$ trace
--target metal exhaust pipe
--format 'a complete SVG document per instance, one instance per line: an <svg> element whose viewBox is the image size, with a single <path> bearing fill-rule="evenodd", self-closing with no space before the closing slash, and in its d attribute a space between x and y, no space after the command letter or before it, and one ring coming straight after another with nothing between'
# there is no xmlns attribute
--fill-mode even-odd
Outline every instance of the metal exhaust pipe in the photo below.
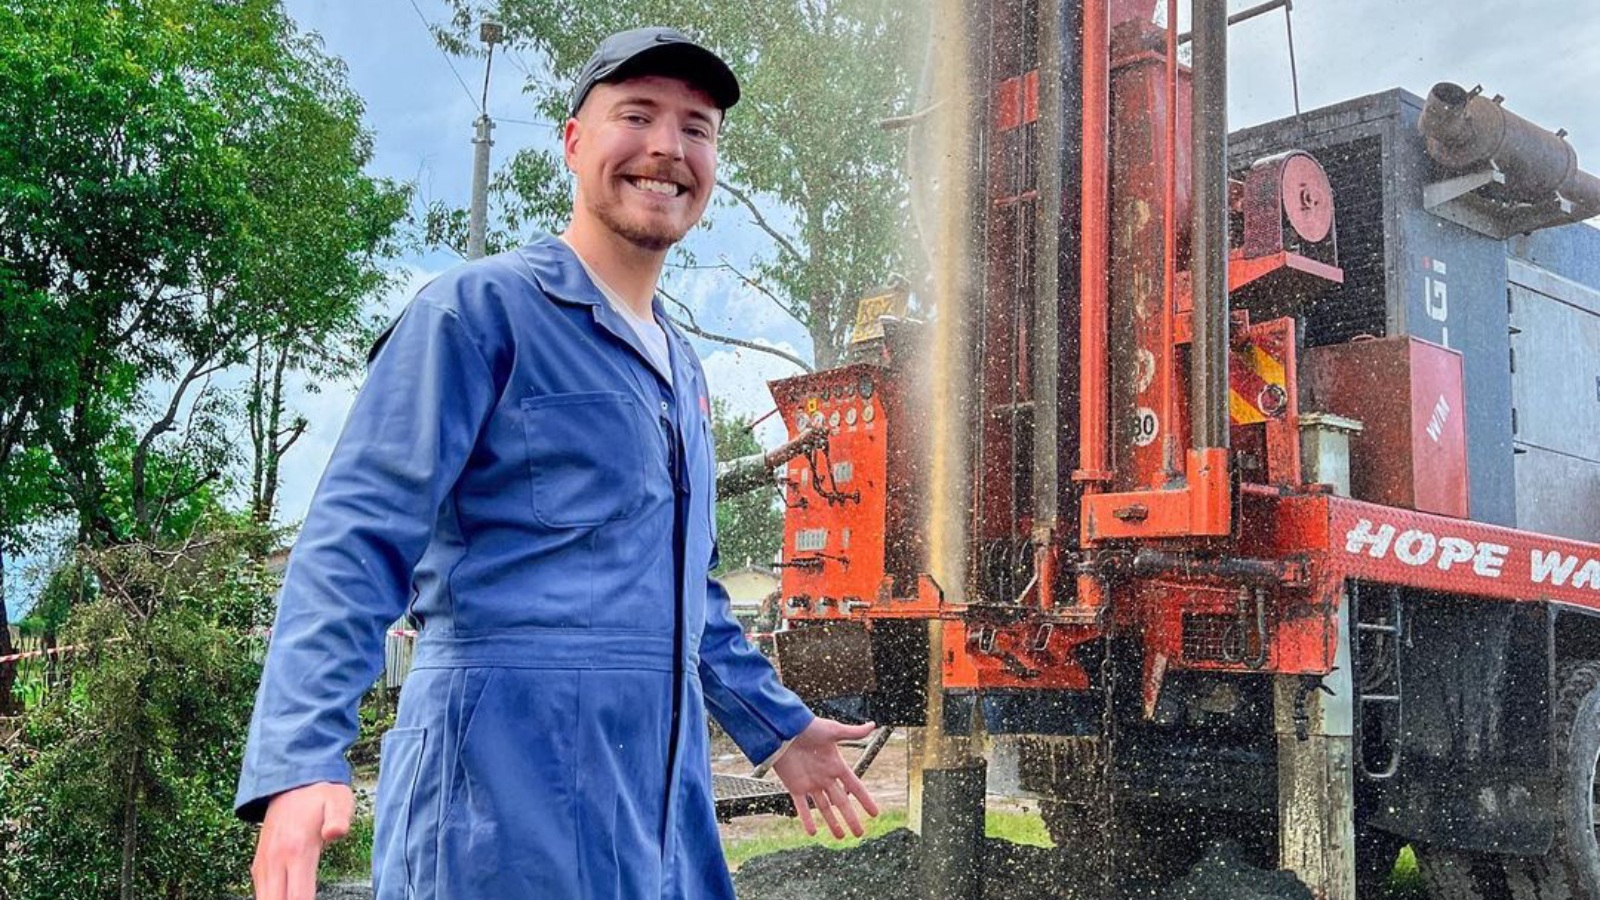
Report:
<svg viewBox="0 0 1600 900"><path fill-rule="evenodd" d="M1558 195L1573 205L1571 219L1576 221L1600 214L1600 178L1579 168L1576 152L1562 133L1550 131L1505 109L1497 98L1484 97L1478 89L1468 90L1454 83L1438 83L1429 94L1419 125L1430 156L1444 168L1458 172L1493 165L1504 177L1504 192L1509 198L1528 203L1550 202Z"/></svg>

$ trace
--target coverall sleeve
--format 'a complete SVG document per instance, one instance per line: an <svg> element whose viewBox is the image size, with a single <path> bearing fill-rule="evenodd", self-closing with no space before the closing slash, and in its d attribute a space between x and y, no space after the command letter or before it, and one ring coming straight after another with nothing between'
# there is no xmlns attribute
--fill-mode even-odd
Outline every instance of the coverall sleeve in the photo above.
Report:
<svg viewBox="0 0 1600 900"><path fill-rule="evenodd" d="M699 669L707 704L713 716L753 764L768 760L789 740L802 733L815 717L793 692L782 685L768 660L746 640L742 627L732 614L729 597L719 582L708 577L705 627L701 636ZM718 554L713 548L711 568L717 567Z"/></svg>
<svg viewBox="0 0 1600 900"><path fill-rule="evenodd" d="M258 822L274 794L316 782L349 783L351 774L344 754L358 733L358 700L374 684L382 664L385 629L403 614L410 598L412 569L428 546L439 509L456 482L496 401L493 377L483 349L472 339L456 312L423 296L411 303L376 356L320 483L288 565L251 724L235 804L241 818Z"/></svg>

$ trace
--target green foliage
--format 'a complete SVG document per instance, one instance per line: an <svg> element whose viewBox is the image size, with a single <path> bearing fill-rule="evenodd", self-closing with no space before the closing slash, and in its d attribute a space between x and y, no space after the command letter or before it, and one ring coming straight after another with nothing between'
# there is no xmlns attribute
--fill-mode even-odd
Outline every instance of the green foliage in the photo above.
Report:
<svg viewBox="0 0 1600 900"><path fill-rule="evenodd" d="M685 29L727 58L743 83L744 97L728 118L720 141L722 205L769 236L770 249L749 274L810 333L816 366L829 367L842 355L857 299L901 269L900 243L907 225L906 185L901 168L904 133L884 130L879 121L908 111L913 79L905 48L919 46L919 5L896 0L834 0L801 4L792 0L620 0L500 0L494 6L512 47L536 53L556 76L554 82L535 74L526 87L544 117L558 122L567 118L571 80L603 36L623 28L666 23ZM560 154L533 150L517 156L495 181L495 198L502 219L504 240L515 240L531 228L558 230L568 215L571 191ZM477 53L476 24L483 0L449 0L456 14L439 42L454 53Z"/></svg>
<svg viewBox="0 0 1600 900"><path fill-rule="evenodd" d="M181 546L130 544L111 550L85 551L78 561L98 586L96 598L73 609L62 642L87 648L65 657L69 686L51 692L42 705L26 714L20 739L0 769L0 808L9 811L0 838L10 849L0 861L0 894L11 898L220 897L246 882L253 832L232 815L232 796L259 670L256 647L244 634L266 621L273 585L260 560L260 548L274 538L261 530L232 530L233 523L207 523L202 535Z"/></svg>
<svg viewBox="0 0 1600 900"><path fill-rule="evenodd" d="M0 239L0 312L8 326L0 335L0 551L19 549L27 523L67 508L76 515L79 540L95 545L173 538L209 510L243 460L237 435L250 412L253 498L270 509L278 459L299 434L282 406L285 372L327 377L350 371L369 326L362 305L388 284L387 257L409 198L405 190L362 174L372 149L341 64L325 55L316 39L298 35L277 0L4 0L0 5ZM217 375L249 368L257 375L239 397L216 385Z"/></svg>
<svg viewBox="0 0 1600 900"><path fill-rule="evenodd" d="M52 570L28 615L17 625L23 636L36 637L60 634L68 619L73 606L84 604L94 596L96 589L92 573L77 557L69 557L63 563Z"/></svg>
<svg viewBox="0 0 1600 900"><path fill-rule="evenodd" d="M374 814L369 800L363 803L358 794L358 802L352 818L350 830L346 837L325 849L319 865L319 881L347 881L368 880L371 875L374 829Z"/></svg>
<svg viewBox="0 0 1600 900"><path fill-rule="evenodd" d="M736 497L718 499L716 513L720 565L717 574L741 568L748 564L767 566L776 557L783 537L783 517L775 493L770 490L756 490ZM755 439L749 418L733 416L729 413L726 402L717 397L712 403L712 421L713 437L719 462L762 453L763 449Z"/></svg>
<svg viewBox="0 0 1600 900"><path fill-rule="evenodd" d="M397 713L398 691L392 691L380 683L364 696L358 710L358 734L347 755L352 766L358 770L374 770L379 760L382 736L394 726Z"/></svg>

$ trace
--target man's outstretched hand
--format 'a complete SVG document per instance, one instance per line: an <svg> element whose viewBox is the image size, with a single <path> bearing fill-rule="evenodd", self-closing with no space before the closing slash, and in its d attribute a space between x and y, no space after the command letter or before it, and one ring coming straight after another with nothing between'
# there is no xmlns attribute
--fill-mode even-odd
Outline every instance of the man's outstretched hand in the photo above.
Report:
<svg viewBox="0 0 1600 900"><path fill-rule="evenodd" d="M838 751L839 741L865 739L876 729L872 722L851 727L830 719L818 717L793 741L771 767L788 790L807 835L816 835L817 829L810 807L815 806L835 838L842 838L846 834L840 818L854 836L862 836L864 830L850 797L870 816L877 816L879 811L876 803Z"/></svg>
<svg viewBox="0 0 1600 900"><path fill-rule="evenodd" d="M324 846L347 836L354 807L354 793L347 784L317 783L284 792L270 800L258 839L252 874L256 900L314 900L319 859Z"/></svg>

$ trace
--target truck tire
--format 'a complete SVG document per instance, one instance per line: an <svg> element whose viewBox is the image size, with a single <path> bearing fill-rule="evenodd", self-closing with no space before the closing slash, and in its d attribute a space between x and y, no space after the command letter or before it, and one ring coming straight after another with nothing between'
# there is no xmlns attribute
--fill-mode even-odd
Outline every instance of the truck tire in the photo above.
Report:
<svg viewBox="0 0 1600 900"><path fill-rule="evenodd" d="M1556 841L1550 852L1542 858L1513 858L1508 864L1508 874L1513 900L1582 900L1600 897L1600 841L1597 837L1596 803L1600 798L1597 771L1600 767L1600 663L1587 661L1563 664L1558 673L1558 689L1553 716L1553 736L1557 749Z"/></svg>
<svg viewBox="0 0 1600 900"><path fill-rule="evenodd" d="M1501 857L1422 844L1413 844L1419 872L1430 900L1513 900L1508 888Z"/></svg>

